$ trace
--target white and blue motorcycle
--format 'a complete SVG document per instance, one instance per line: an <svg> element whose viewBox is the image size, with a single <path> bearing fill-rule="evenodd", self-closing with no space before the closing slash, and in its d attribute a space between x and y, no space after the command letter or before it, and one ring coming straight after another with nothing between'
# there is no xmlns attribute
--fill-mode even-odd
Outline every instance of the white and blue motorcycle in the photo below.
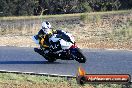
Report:
<svg viewBox="0 0 132 88"><path fill-rule="evenodd" d="M42 44L41 42L44 42L44 39L42 38L38 41L36 41L35 36L33 36L33 40L38 44L39 41L40 43L39 42L40 48L34 48L34 51L38 53L44 57L48 62L53 62L57 60L57 59L66 60L75 60L79 62L80 63L84 63L86 62L86 58L85 57L82 53L80 49L77 47L73 36L71 36L73 35L69 33L61 30L57 30L57 33L52 34L52 35L49 39L50 46L48 47Z"/></svg>

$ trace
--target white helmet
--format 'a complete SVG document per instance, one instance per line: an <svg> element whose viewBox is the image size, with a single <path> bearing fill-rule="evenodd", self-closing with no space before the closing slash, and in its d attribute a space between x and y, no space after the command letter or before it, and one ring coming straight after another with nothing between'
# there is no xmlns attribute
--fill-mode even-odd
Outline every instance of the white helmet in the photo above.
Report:
<svg viewBox="0 0 132 88"><path fill-rule="evenodd" d="M42 25L42 29L50 29L51 28L51 24L50 23L46 21L47 22L43 22Z"/></svg>
<svg viewBox="0 0 132 88"><path fill-rule="evenodd" d="M52 25L48 22L46 21L42 23L42 30L47 34L51 32L51 28L50 30L51 26Z"/></svg>

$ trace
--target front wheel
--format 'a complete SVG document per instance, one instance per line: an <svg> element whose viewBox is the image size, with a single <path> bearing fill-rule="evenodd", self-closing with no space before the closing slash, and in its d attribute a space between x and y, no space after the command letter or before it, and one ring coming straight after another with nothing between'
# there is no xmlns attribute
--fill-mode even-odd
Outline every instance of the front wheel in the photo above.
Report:
<svg viewBox="0 0 132 88"><path fill-rule="evenodd" d="M80 63L85 63L86 62L86 58L82 57L80 57L75 60L78 61Z"/></svg>
<svg viewBox="0 0 132 88"><path fill-rule="evenodd" d="M78 61L80 63L85 63L86 62L86 58L85 57L80 50L81 49L77 49L77 56L76 61Z"/></svg>

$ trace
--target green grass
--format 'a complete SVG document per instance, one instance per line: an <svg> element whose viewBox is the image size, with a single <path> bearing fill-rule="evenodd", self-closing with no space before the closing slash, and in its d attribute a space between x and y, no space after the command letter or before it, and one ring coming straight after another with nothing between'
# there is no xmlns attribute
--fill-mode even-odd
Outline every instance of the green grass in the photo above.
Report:
<svg viewBox="0 0 132 88"><path fill-rule="evenodd" d="M8 73L0 73L0 81L11 81L11 80L19 82L19 83L24 82L40 83L54 83L52 84L65 83L66 84L68 80L66 77L57 77L43 76L36 75L22 74ZM70 78L70 80L74 83L76 83L76 80L74 78Z"/></svg>
<svg viewBox="0 0 132 88"><path fill-rule="evenodd" d="M23 86L25 85L29 87L27 88L32 88L31 85L31 84L33 85L37 85L38 88L41 87L38 85L42 85L45 86L45 84L51 86L49 85L54 85L54 88L58 88L58 85L62 85L61 86L61 87L59 86L59 88L60 88L64 86L64 88L80 88L80 84L79 86L76 82L76 79L74 78L58 77L43 76L35 75L23 74L7 73L0 73L0 86L3 85L7 86L7 87L11 85L16 88L16 84L17 86L19 85ZM82 86L85 88L121 88L122 86L122 84L86 84ZM9 84L7 85L4 84ZM23 87L18 87L21 88Z"/></svg>
<svg viewBox="0 0 132 88"><path fill-rule="evenodd" d="M61 18L66 17L71 17L80 16L84 14L91 15L96 15L94 14L98 15L109 14L114 14L127 13L132 12L131 10L120 10L118 11L114 11L100 12L96 12L84 13L80 13L70 14L66 14L52 15L45 15L41 16L43 15L37 16L18 16L4 17L0 17L0 20L14 20L27 19L40 19L47 18L51 18L54 17L52 18L56 17L54 18L63 17Z"/></svg>
<svg viewBox="0 0 132 88"><path fill-rule="evenodd" d="M81 14L61 14L59 15L51 15L37 16L16 16L12 17L14 16L10 17L0 17L0 20L15 20L28 19L37 19L50 18L60 18L74 16L79 16Z"/></svg>

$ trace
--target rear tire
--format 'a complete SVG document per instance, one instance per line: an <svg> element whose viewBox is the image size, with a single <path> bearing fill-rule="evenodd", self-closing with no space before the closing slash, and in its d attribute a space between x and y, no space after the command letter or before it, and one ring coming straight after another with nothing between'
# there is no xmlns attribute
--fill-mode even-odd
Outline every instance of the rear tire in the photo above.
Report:
<svg viewBox="0 0 132 88"><path fill-rule="evenodd" d="M48 55L44 55L43 50L36 48L34 48L35 53L36 52L45 58L48 62L53 63L55 61L57 60L54 58L49 57Z"/></svg>
<svg viewBox="0 0 132 88"><path fill-rule="evenodd" d="M56 60L57 59L46 56L43 55L43 56L48 62L52 63L56 61Z"/></svg>
<svg viewBox="0 0 132 88"><path fill-rule="evenodd" d="M50 59L45 59L49 61L48 62L52 63L56 61L56 59L52 59L54 58Z"/></svg>

